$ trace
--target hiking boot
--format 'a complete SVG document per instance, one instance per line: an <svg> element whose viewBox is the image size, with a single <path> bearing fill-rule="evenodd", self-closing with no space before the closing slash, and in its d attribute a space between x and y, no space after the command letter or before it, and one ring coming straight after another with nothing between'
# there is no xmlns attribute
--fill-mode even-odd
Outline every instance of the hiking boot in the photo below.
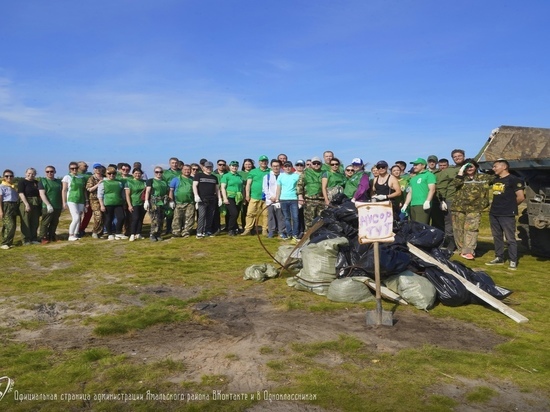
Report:
<svg viewBox="0 0 550 412"><path fill-rule="evenodd" d="M513 271L517 270L517 262L511 261L510 261L508 269Z"/></svg>
<svg viewBox="0 0 550 412"><path fill-rule="evenodd" d="M469 253L462 253L460 256L465 259L470 260L474 260L475 258L473 254Z"/></svg>
<svg viewBox="0 0 550 412"><path fill-rule="evenodd" d="M496 257L496 258L490 261L485 263L485 264L490 266L495 265L502 265L504 263L504 259L499 257Z"/></svg>

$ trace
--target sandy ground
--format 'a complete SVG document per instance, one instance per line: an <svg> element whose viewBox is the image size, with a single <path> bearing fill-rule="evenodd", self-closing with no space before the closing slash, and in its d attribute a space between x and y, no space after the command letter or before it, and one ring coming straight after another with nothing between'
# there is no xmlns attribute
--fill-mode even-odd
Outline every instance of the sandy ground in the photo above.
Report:
<svg viewBox="0 0 550 412"><path fill-rule="evenodd" d="M202 375L222 375L229 381L225 383L229 392L250 392L275 388L275 383L268 380L266 363L274 359L292 342L310 342L336 340L343 334L355 336L375 351L390 353L427 344L445 348L468 350L474 352L487 352L506 340L486 330L452 319L438 319L425 312L396 311L393 327L367 326L364 309L325 313L312 313L296 310L290 312L277 310L272 304L262 298L261 283L241 292L229 292L227 296L195 305L195 312L210 319L205 323L182 323L162 324L121 336L98 337L93 335L90 327L79 326L64 319L71 314L89 315L112 312L116 306L96 306L84 303L70 309L62 304L37 305L34 310L14 309L17 299L6 299L0 306L0 326L15 326L22 320L41 320L45 325L37 330L21 330L15 334L14 340L25 342L32 347L47 347L58 350L106 347L116 354L125 354L143 363L167 359L185 362L187 372L172 378L172 382L199 381ZM550 407L548 400L529 393L524 393L509 383L479 382L449 376L451 383L429 389L429 393L449 396L461 404L456 411L549 411ZM491 387L498 395L478 409L465 401L465 394L480 385ZM320 409L304 403L274 403L257 404L252 410L289 411L311 411ZM200 294L200 289L174 289L161 286L143 288L142 293L187 298ZM336 357L322 360L329 366L344 361ZM133 295L121 299L129 304L141 304Z"/></svg>

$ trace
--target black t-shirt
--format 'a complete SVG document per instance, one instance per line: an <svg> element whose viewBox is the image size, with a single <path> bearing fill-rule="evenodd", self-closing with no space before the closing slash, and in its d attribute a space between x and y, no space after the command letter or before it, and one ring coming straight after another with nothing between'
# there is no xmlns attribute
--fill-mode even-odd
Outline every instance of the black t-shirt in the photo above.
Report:
<svg viewBox="0 0 550 412"><path fill-rule="evenodd" d="M490 210L490 214L497 216L516 216L518 213L518 207L516 199L516 191L524 189L523 181L519 178L511 174L503 178L497 177L494 181L492 187L493 195L493 199Z"/></svg>
<svg viewBox="0 0 550 412"><path fill-rule="evenodd" d="M18 193L22 193L24 194L26 198L33 197L39 197L38 181L34 180L30 181L25 179L23 179L18 182Z"/></svg>
<svg viewBox="0 0 550 412"><path fill-rule="evenodd" d="M197 187L198 193L202 200L206 200L210 199L217 198L217 194L216 187L218 183L217 177L212 174L208 175L204 173L197 173L193 179L195 181L199 183Z"/></svg>

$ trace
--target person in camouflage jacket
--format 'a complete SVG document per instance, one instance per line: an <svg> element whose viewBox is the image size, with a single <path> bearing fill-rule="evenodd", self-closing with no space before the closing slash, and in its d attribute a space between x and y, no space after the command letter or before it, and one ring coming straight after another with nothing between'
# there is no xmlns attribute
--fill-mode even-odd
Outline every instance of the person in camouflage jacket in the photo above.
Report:
<svg viewBox="0 0 550 412"><path fill-rule="evenodd" d="M451 208L454 237L457 247L462 257L466 259L473 260L475 256L475 252L481 218L481 212L489 206L489 191L490 185L494 179L494 175L482 174L478 173L478 164L472 159L466 159L465 163L459 170L457 176L453 179L452 183L456 190Z"/></svg>

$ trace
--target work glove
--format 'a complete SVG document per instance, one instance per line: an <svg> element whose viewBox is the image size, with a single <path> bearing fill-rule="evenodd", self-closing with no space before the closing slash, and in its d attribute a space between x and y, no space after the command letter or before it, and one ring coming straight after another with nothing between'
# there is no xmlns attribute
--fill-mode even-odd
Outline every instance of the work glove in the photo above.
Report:
<svg viewBox="0 0 550 412"><path fill-rule="evenodd" d="M298 205L298 209L302 209L303 205L304 204L299 203Z"/></svg>
<svg viewBox="0 0 550 412"><path fill-rule="evenodd" d="M462 176L464 173L465 169L467 169L470 165L471 167L471 163L467 163L465 164L459 169L459 173L458 174Z"/></svg>
<svg viewBox="0 0 550 412"><path fill-rule="evenodd" d="M276 203L273 204L273 205L276 209L280 209L281 208L281 204L278 202Z"/></svg>
<svg viewBox="0 0 550 412"><path fill-rule="evenodd" d="M170 204L169 205L170 209L175 209L175 203L176 202L172 201L168 203Z"/></svg>
<svg viewBox="0 0 550 412"><path fill-rule="evenodd" d="M371 198L378 200L376 201L383 201L388 199L387 195L383 195L381 194L379 195L375 195Z"/></svg>
<svg viewBox="0 0 550 412"><path fill-rule="evenodd" d="M223 200L220 198L218 198L218 207L221 207L223 203Z"/></svg>
<svg viewBox="0 0 550 412"><path fill-rule="evenodd" d="M431 206L430 201L426 200L423 205L423 209L425 210L429 210Z"/></svg>
<svg viewBox="0 0 550 412"><path fill-rule="evenodd" d="M199 208L199 203L195 203L195 209L198 210Z"/></svg>
<svg viewBox="0 0 550 412"><path fill-rule="evenodd" d="M147 212L150 208L150 205L148 200L145 200L144 204L144 208Z"/></svg>
<svg viewBox="0 0 550 412"><path fill-rule="evenodd" d="M54 209L52 205L47 205L47 213L50 214L54 212Z"/></svg>
<svg viewBox="0 0 550 412"><path fill-rule="evenodd" d="M407 212L408 205L403 205L401 209L401 212L406 214Z"/></svg>
<svg viewBox="0 0 550 412"><path fill-rule="evenodd" d="M355 203L357 201L355 200L357 199L353 198L352 197L351 202Z"/></svg>
<svg viewBox="0 0 550 412"><path fill-rule="evenodd" d="M445 201L441 201L440 204L440 209L443 211L448 211L448 206Z"/></svg>
<svg viewBox="0 0 550 412"><path fill-rule="evenodd" d="M195 203L199 203L203 201L201 200L200 196L196 195L197 196L194 196Z"/></svg>

